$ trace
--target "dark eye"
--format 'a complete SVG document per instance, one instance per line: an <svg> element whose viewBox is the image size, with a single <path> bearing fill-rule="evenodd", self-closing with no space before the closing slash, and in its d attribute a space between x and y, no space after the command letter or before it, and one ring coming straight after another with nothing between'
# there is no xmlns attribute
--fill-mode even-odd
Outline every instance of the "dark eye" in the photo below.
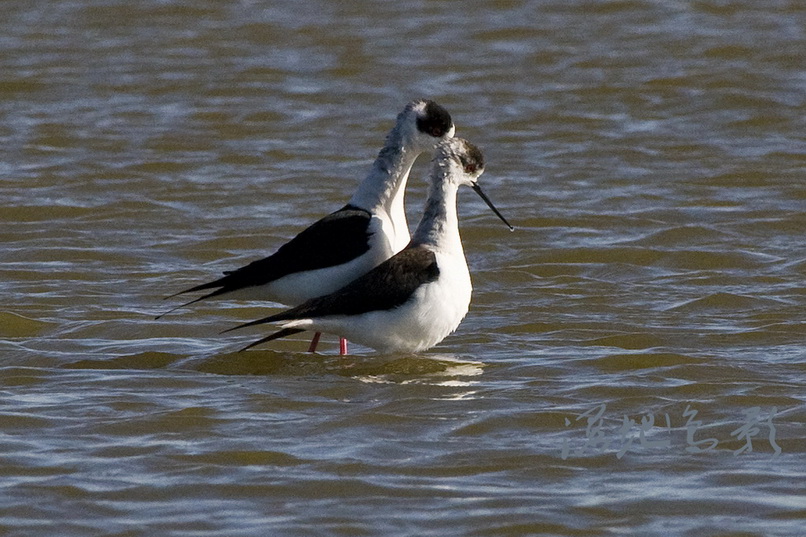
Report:
<svg viewBox="0 0 806 537"><path fill-rule="evenodd" d="M471 174L476 172L477 171L477 167L474 163L469 163L464 166L464 169L465 173Z"/></svg>

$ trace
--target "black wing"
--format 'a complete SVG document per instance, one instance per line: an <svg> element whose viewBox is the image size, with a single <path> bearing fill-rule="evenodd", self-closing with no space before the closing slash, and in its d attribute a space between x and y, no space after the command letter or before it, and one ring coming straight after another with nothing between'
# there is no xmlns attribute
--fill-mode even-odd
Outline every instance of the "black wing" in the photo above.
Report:
<svg viewBox="0 0 806 537"><path fill-rule="evenodd" d="M367 210L348 205L343 208L317 221L279 249L272 255L225 274L222 278L181 291L171 296L211 289L216 290L183 305L185 305L247 287L263 285L293 273L325 268L342 264L358 257L370 249L369 239L372 234L369 230L371 215Z"/></svg>
<svg viewBox="0 0 806 537"><path fill-rule="evenodd" d="M393 309L405 303L420 286L437 279L439 272L435 254L421 245L407 248L339 290L327 295L309 300L299 306L259 320L240 325L227 331L254 325L278 321L339 315L356 315L372 311Z"/></svg>

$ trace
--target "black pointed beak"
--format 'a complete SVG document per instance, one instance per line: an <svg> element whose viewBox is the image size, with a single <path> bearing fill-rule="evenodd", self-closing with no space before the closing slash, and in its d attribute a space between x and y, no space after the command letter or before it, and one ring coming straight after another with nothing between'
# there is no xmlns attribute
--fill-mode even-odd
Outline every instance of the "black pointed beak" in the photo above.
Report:
<svg viewBox="0 0 806 537"><path fill-rule="evenodd" d="M488 197L484 193L481 189L478 183L473 183L472 188L482 199L499 218L509 227L510 231L514 231L514 228L504 217L496 208Z"/></svg>

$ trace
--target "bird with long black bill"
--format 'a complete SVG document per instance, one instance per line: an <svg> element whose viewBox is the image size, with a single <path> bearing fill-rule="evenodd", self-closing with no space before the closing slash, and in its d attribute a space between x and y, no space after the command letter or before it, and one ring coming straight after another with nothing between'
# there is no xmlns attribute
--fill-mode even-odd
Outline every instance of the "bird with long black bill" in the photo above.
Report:
<svg viewBox="0 0 806 537"><path fill-rule="evenodd" d="M431 100L417 100L407 104L398 117L368 175L345 206L313 224L269 256L232 271L213 281L186 289L167 298L187 293L210 291L157 317L208 298L224 296L228 298L271 301L293 306L337 290L381 263L405 247L410 237L404 209L404 193L410 170L419 154L433 151L437 144L452 137L455 131L452 119L447 110ZM315 351L319 337L317 332L308 350ZM346 340L340 339L341 352L346 354Z"/></svg>
<svg viewBox="0 0 806 537"><path fill-rule="evenodd" d="M281 323L282 330L249 345L244 350L259 344L307 330L334 334L382 352L415 352L427 349L437 344L456 329L468 311L472 289L470 277L458 228L457 192L460 185L470 186L509 228L513 229L480 188L477 180L484 170L484 160L481 151L468 141L458 138L442 141L437 147L431 168L429 192L422 218L409 244L401 251L366 274L333 293L309 300L294 308L262 319L240 325L227 331L273 322Z"/></svg>

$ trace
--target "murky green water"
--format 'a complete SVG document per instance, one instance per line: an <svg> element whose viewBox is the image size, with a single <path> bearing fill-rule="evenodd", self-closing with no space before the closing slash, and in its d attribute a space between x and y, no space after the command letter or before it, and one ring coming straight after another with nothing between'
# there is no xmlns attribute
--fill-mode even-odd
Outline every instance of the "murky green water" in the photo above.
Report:
<svg viewBox="0 0 806 537"><path fill-rule="evenodd" d="M805 76L806 11L799 1L638 1L354 2L144 2L102 1L26 2L4 1L0 38L0 533L10 535L399 535L800 536L806 513L804 488L806 204ZM424 354L381 356L356 346L351 357L338 358L334 337L323 340L322 355L308 355L303 339L274 343L254 352L234 353L255 334L218 335L221 330L274 310L268 304L214 301L154 320L167 306L161 297L269 253L310 222L342 205L362 178L401 106L416 96L433 98L451 110L460 135L482 146L488 160L484 188L519 230L512 234L469 192L459 193L462 233L475 287L472 309L457 333ZM410 220L416 223L426 189L420 162L407 189Z"/></svg>

